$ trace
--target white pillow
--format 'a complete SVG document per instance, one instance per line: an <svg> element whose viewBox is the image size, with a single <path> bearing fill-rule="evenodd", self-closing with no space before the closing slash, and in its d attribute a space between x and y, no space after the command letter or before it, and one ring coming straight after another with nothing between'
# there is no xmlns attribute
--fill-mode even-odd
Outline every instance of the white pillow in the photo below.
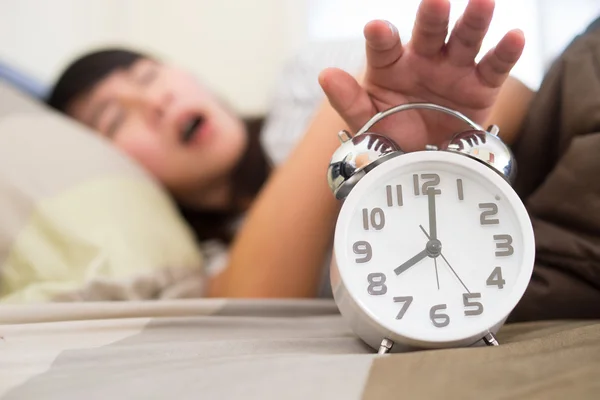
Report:
<svg viewBox="0 0 600 400"><path fill-rule="evenodd" d="M60 300L112 300L147 299L201 296L203 292L203 258L190 229L181 217L170 197L140 167L105 140L81 125L49 110L10 88L0 84L0 302L34 302Z"/></svg>

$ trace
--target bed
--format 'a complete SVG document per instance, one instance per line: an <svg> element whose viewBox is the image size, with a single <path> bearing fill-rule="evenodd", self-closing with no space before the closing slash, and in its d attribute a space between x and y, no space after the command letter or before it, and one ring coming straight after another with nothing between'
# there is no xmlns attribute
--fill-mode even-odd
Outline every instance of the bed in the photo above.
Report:
<svg viewBox="0 0 600 400"><path fill-rule="evenodd" d="M437 398L452 399L596 399L600 388L600 321L562 321L508 324L499 333L500 346L495 347L421 351L401 354L377 355L352 334L341 318L334 303L328 300L242 300L206 299L151 302L110 302L36 305L8 305L0 308L0 399L99 399L116 398L139 399L165 398L192 399L388 399L392 398L423 399Z"/></svg>

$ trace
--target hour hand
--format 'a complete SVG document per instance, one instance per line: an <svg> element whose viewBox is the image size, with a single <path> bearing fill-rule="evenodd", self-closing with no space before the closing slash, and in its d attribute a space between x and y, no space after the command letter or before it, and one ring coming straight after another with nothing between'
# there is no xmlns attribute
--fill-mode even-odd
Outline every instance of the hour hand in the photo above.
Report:
<svg viewBox="0 0 600 400"><path fill-rule="evenodd" d="M398 275L399 275L420 261L426 257L427 257L428 253L427 254L427 249L425 249L419 253L398 267L394 269L394 272Z"/></svg>

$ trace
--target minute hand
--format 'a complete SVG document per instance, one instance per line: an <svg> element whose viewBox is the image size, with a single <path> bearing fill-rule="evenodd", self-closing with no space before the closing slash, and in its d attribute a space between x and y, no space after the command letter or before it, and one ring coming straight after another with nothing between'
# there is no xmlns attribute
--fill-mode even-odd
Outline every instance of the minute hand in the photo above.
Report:
<svg viewBox="0 0 600 400"><path fill-rule="evenodd" d="M436 214L435 193L435 189L430 188L427 193L428 197L429 219L430 240L437 240L437 229Z"/></svg>

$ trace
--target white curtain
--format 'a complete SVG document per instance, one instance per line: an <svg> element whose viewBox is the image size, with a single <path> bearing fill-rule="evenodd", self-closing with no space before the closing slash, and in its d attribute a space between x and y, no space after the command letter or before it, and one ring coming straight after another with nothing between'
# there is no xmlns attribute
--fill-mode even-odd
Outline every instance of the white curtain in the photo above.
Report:
<svg viewBox="0 0 600 400"><path fill-rule="evenodd" d="M537 89L549 64L564 48L569 42L600 14L600 0L496 0L494 19L482 48L481 56L494 45L509 29L516 28L523 30L526 38L526 47L523 55L512 74L533 89ZM362 26L371 19L387 19L394 23L399 29L403 42L410 38L411 31L419 0L309 0L308 33L310 40L324 40L362 38ZM467 4L467 0L451 0L451 25L455 23Z"/></svg>

